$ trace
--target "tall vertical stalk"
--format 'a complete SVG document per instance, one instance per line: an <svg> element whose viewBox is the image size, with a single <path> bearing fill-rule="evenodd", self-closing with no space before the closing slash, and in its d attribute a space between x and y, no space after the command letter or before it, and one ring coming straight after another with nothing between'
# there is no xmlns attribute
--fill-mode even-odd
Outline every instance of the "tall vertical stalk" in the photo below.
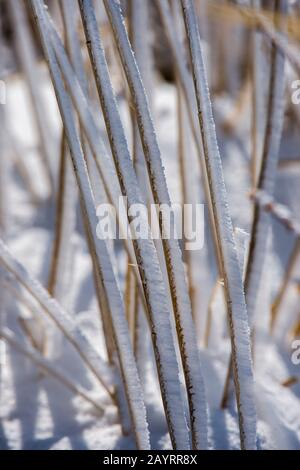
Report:
<svg viewBox="0 0 300 470"><path fill-rule="evenodd" d="M233 370L239 419L241 447L245 449L256 449L256 415L253 392L253 380L249 330L246 305L244 295L242 278L227 200L227 195L224 182L222 166L217 141L205 69L203 61L197 17L192 0L181 0L188 39L198 111L199 123L203 142L205 166L215 224L219 254L227 303L228 319L231 341Z"/></svg>
<svg viewBox="0 0 300 470"><path fill-rule="evenodd" d="M86 166L79 139L69 97L65 90L59 68L53 50L49 41L49 28L45 19L45 13L44 4L39 0L31 0L31 4L40 35L45 54L49 67L69 145L74 170L79 191L83 217L87 237L94 261L93 265L103 285L105 298L109 308L115 343L122 373L137 446L141 449L149 449L150 445L143 395L131 346L127 323L124 314L124 307L119 289L114 274L105 240L98 238L96 232L97 220L94 201Z"/></svg>
<svg viewBox="0 0 300 470"><path fill-rule="evenodd" d="M186 383L191 419L193 447L197 449L206 448L207 444L207 423L205 394L194 324L191 309L181 252L177 240L162 237L162 240L173 307L179 345ZM171 205L170 199L162 165L160 150L157 142L156 135L141 77L129 42L119 3L114 0L103 0L114 34L131 93L146 161L151 188L155 204L160 206L164 204ZM161 235L164 231L165 222L163 216L160 220Z"/></svg>
<svg viewBox="0 0 300 470"><path fill-rule="evenodd" d="M52 39L52 45L64 80L69 91L80 121L81 131L84 131L83 144L87 166L91 166L91 160L90 149L96 163L92 165L97 171L98 175L102 180L98 183L102 185L109 202L116 208L120 232L122 235L124 243L124 247L132 264L142 302L145 306L145 301L140 278L138 273L136 260L131 240L128 239L126 232L127 228L122 219L118 217L118 211L119 199L122 195L118 178L114 165L107 151L105 144L100 135L100 130L95 121L88 98L85 93L85 86L82 81L85 78L81 77L84 72L78 60L75 70L71 65L60 38L54 26L50 21L47 15L45 19L49 28L50 39ZM97 179L94 173L91 178L92 183ZM95 188L99 194L99 188ZM78 79L75 73L78 73Z"/></svg>
<svg viewBox="0 0 300 470"><path fill-rule="evenodd" d="M134 239L134 246L145 294L152 330L153 344L164 406L170 434L174 448L181 449L189 448L189 443L187 430L178 378L178 367L172 335L170 330L171 326L162 275L156 251L149 231L147 239ZM127 195L129 208L134 204L143 204L144 202L140 192L131 160L123 127L121 121L112 87L105 57L99 34L92 1L88 0L79 1L80 7L88 48L103 112L109 139L123 195ZM147 227L148 221L143 219L143 226ZM128 221L132 221L132 216L128 212Z"/></svg>

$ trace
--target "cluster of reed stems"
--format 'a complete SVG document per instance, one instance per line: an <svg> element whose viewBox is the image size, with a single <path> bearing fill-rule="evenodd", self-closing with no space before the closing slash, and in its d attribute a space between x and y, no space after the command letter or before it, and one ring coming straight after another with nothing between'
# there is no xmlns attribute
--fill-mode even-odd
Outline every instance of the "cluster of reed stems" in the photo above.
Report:
<svg viewBox="0 0 300 470"><path fill-rule="evenodd" d="M285 275L270 313L272 331L299 257L299 230L290 213L277 204L273 197L284 117L285 100L284 62L289 61L296 72L300 70L299 60L285 39L288 21L286 0L275 0L273 11L264 12L260 1L252 1L249 8L223 1L224 15L231 11L251 24L252 47L250 65L241 97L236 100L235 118L225 125L227 132L233 133L246 102L243 97L252 92L251 153L249 173L252 184L253 217L248 255L243 276L223 173L223 163L217 139L209 86L208 68L202 50L203 14L214 15L214 2L187 0L155 0L154 6L145 0L127 0L126 20L118 0L100 0L110 28L99 27L99 0L60 0L55 10L47 9L43 0L11 0L6 2L14 36L14 49L29 91L38 138L40 163L51 194L56 198L55 232L47 287L43 287L14 256L6 246L4 208L1 204L0 281L27 310L43 332L41 341L26 318L19 319L28 342L22 342L5 324L5 316L1 317L1 338L44 371L94 406L102 415L106 406L94 399L63 370L51 364L46 324L40 318L48 318L63 337L69 341L106 394L109 401L117 407L123 432L132 432L138 449L150 449L150 437L144 396L145 340L151 339L164 413L173 449L206 449L208 445L208 422L205 383L199 352L202 334L196 328L199 317L208 315L204 346L208 348L211 331L212 304L220 288L224 294L231 351L221 407L227 407L231 380L234 384L240 434L241 449L256 449L256 415L253 385L252 340L267 243L267 233L273 216L297 236ZM155 80L153 51L151 43L150 9L154 8L164 34L165 47L172 57L178 101L178 151L181 173L182 201L189 200L189 151L185 143L185 131L190 133L198 157L200 178L197 183L203 190L217 266L217 280L206 312L199 311L194 292L203 290L194 277L193 253L185 252L175 239L152 240L151 236L143 240L136 236L122 241L128 265L124 291L120 287L114 246L97 237L96 205L108 202L117 208L119 196L126 196L129 204L172 204L164 171L163 156L157 139L154 106ZM76 208L78 202L92 264L94 285L103 330L107 360L103 360L69 313L66 293L72 250L69 240L76 227ZM53 163L51 130L40 89L37 44L48 67L62 122L58 172ZM113 51L115 66L124 86L131 122L133 144L130 148L113 85L114 77L107 59L106 42ZM26 186L36 204L38 199L21 155L17 152L16 163ZM258 112L264 92L260 81L263 60L268 62L268 95L263 116ZM166 222L162 216L159 220L160 234L164 233ZM268 44L269 51L261 53L261 42ZM182 371L184 379L184 394L179 378ZM103 139L102 120L105 125L107 140ZM124 221L118 220L120 232L124 231ZM1 155L0 179L5 158ZM0 203L5 196L2 182ZM218 47L216 37L209 47ZM228 60L228 52L223 48L224 60ZM265 130L261 135L261 119ZM128 211L128 223L133 220Z"/></svg>

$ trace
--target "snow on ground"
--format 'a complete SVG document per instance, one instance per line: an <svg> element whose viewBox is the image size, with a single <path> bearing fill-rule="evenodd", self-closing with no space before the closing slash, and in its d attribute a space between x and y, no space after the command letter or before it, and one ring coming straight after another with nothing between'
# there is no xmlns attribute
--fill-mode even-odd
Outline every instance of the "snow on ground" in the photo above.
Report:
<svg viewBox="0 0 300 470"><path fill-rule="evenodd" d="M52 359L106 408L103 417L81 398L76 397L59 383L43 374L26 359L12 349L7 348L6 362L3 367L0 395L0 449L126 449L135 448L132 435L123 436L116 410L110 403L105 393L87 371L72 348L61 339L60 352ZM255 338L255 396L258 418L258 449L300 449L300 384L284 387L280 384L293 375L299 375L299 366L294 366L291 361L291 346L279 340L275 344L270 338L266 329L268 298L273 295L287 258L286 249L292 241L283 229L274 223L273 245L280 248L278 256L272 258L264 271L264 292L260 293L261 319ZM42 284L46 285L53 234L48 228L53 225L54 208L47 198L47 191L38 179L34 179L39 191L44 192L44 202L38 207L33 206L18 177L14 174L14 184L7 187L9 220L8 243L13 253ZM224 311L221 295L213 310L214 337L207 349L200 348L201 359L209 407L209 447L215 449L239 449L239 434L236 411L232 391L229 407L225 412L219 408L229 359L229 341L227 337ZM90 260L80 223L70 242L74 245L73 276L68 297L75 321L86 333L101 356L105 359L102 330L94 292ZM249 217L251 206L247 197L250 186L247 168L247 152L242 142L233 140L221 132L218 136L234 226L249 231ZM175 88L165 84L157 88L156 101L156 125L172 201L180 200L178 194L179 170L176 153ZM151 436L151 447L157 449L171 448L158 391L158 387L151 358L145 366L145 398ZM206 239L197 274L202 283L199 287L200 304L206 305L212 288L212 274L216 271L210 242ZM20 130L27 119L23 112L14 117L14 139L28 149L23 155L32 172L38 164L34 151L35 139L26 129L26 143ZM24 337L16 316L25 310L10 293L6 291L7 323L23 342ZM280 173L280 186L276 191L278 200L287 204L294 200L292 210L299 214L299 208L293 198L288 196L290 180L285 173ZM18 102L20 110L24 108L22 86L16 81L10 85L10 92ZM200 195L197 185L199 176L194 148L190 146L191 164L194 169L194 192ZM47 98L51 106L51 116L57 133L57 120L53 118L56 112L52 95ZM223 119L222 112L227 106L220 100L216 109L219 121ZM206 316L201 313L199 324L203 330L206 323ZM294 184L299 186L300 174L293 174ZM15 102L8 100L11 116L15 107ZM243 130L247 127L247 122L239 124ZM9 119L10 130L13 125ZM270 283L270 268L272 276Z"/></svg>

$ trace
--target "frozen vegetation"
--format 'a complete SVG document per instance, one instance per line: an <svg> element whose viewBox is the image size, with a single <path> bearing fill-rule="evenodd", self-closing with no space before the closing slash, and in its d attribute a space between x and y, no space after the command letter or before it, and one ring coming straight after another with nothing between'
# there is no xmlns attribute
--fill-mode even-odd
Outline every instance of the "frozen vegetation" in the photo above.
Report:
<svg viewBox="0 0 300 470"><path fill-rule="evenodd" d="M298 55L300 10L299 1L143 0L1 0L0 77L5 90L0 107L0 449L212 449L300 449L300 289L299 150L300 102L297 81L300 71ZM175 219L170 223L164 211L155 218L158 236L154 236L150 206L172 208L172 204L181 205L185 228L192 221L185 216L185 205L204 205L204 220L193 217L193 231L205 232L203 246L191 251L192 241ZM118 229L116 239L106 239L101 207L112 208ZM128 204L119 211L121 195ZM137 218L133 208L144 205ZM168 238L169 222L174 230ZM147 236L139 237L142 227Z"/></svg>

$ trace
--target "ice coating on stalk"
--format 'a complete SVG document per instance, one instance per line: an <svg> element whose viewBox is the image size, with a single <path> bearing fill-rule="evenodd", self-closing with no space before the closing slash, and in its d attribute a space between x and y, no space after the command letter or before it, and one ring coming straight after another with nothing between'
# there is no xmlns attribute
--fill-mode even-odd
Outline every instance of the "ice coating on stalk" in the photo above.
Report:
<svg viewBox="0 0 300 470"><path fill-rule="evenodd" d="M239 415L241 443L245 449L256 449L256 414L253 389L253 379L250 343L250 334L241 273L234 238L233 229L228 207L226 190L223 175L222 165L217 142L215 127L203 60L196 14L194 10L193 2L189 0L181 0L192 58L194 81L198 107L199 119L202 136L206 169L218 239L219 254L223 270L223 275L227 301L232 347L236 391Z"/></svg>
<svg viewBox="0 0 300 470"><path fill-rule="evenodd" d="M62 118L64 123L69 145L74 169L81 199L81 205L88 238L89 238L97 262L96 266L97 272L103 284L106 297L109 307L116 346L124 380L127 399L131 414L137 446L141 449L150 449L148 428L142 390L130 341L127 322L124 313L124 308L120 292L114 274L105 240L98 238L96 233L97 219L94 201L86 166L77 132L70 99L65 90L59 68L50 42L49 29L43 3L39 0L32 0L32 4L51 74Z"/></svg>
<svg viewBox="0 0 300 470"><path fill-rule="evenodd" d="M166 300L166 296L161 272L156 251L149 231L147 239L136 239L135 244L135 250L149 310L153 341L163 399L171 437L174 445L177 449L189 449L189 441L178 374L178 367L171 329L170 314ZM97 84L112 150L120 180L121 187L123 194L127 196L129 206L144 203L138 184L131 160L123 127L120 118L114 94L112 88L102 45L100 39L92 1L79 1L88 46ZM146 219L141 225L148 226Z"/></svg>
<svg viewBox="0 0 300 470"><path fill-rule="evenodd" d="M207 447L207 417L205 391L195 332L195 326L193 320L181 252L177 240L172 238L163 240L166 256L169 263L171 292L174 297L176 322L178 325L179 346L181 350L188 391L188 397L190 401L190 407L193 438L195 447L203 449ZM129 41L118 1L105 1L104 2L113 28L128 81L136 108L141 138L148 167L148 172L151 177L151 181L155 204L171 204L160 153L147 99L139 71Z"/></svg>

